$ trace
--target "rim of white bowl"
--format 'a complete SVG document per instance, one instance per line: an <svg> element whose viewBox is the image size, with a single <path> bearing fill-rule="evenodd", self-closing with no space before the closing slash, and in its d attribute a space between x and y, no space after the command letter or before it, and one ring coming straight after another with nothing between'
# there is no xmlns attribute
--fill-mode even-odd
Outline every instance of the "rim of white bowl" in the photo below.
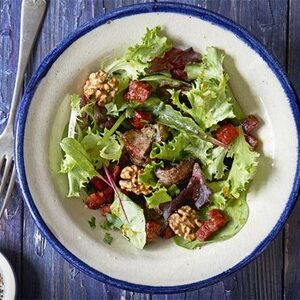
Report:
<svg viewBox="0 0 300 300"><path fill-rule="evenodd" d="M106 275L88 265L75 256L58 241L46 224L39 213L30 192L26 177L23 152L24 150L24 135L26 124L26 120L31 101L38 85L41 80L46 74L56 60L72 43L87 33L111 20L122 18L137 14L159 12L185 14L206 21L230 31L250 47L264 60L275 75L285 92L296 126L298 141L298 145L300 145L300 116L297 97L285 73L275 59L264 47L260 42L243 28L232 21L218 14L205 9L186 4L167 2L162 3L149 3L132 5L115 10L105 15L91 20L74 31L66 38L57 45L45 58L33 76L27 87L17 113L15 152L16 162L16 166L20 189L32 216L35 222L43 234L54 248L68 261L83 272L100 281L120 288L143 293L175 293L188 291L198 289L212 284L239 270L262 253L283 227L288 217L292 211L297 199L300 183L300 171L299 150L298 152L296 173L294 178L292 190L288 200L286 206L276 224L264 240L257 246L253 252L231 268L224 272L210 278L189 284L173 286L151 286L131 283L113 278Z"/></svg>

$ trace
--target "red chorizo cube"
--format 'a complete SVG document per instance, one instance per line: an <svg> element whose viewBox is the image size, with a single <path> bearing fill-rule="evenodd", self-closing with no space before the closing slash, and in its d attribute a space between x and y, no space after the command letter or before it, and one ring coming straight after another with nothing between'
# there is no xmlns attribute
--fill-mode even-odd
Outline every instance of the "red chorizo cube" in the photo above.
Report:
<svg viewBox="0 0 300 300"><path fill-rule="evenodd" d="M152 92L152 86L149 84L148 83L136 80L132 81L131 81L128 88L128 91L125 93L124 98L129 101L134 101L138 102L143 103L149 98Z"/></svg>
<svg viewBox="0 0 300 300"><path fill-rule="evenodd" d="M239 133L237 129L232 124L228 123L223 125L219 128L218 129L215 135L216 139L223 143L223 144L228 145L235 139L238 137Z"/></svg>
<svg viewBox="0 0 300 300"><path fill-rule="evenodd" d="M152 121L151 113L139 110L135 110L133 117L130 120L130 124L131 122L132 126L138 129L142 129L145 125Z"/></svg>
<svg viewBox="0 0 300 300"><path fill-rule="evenodd" d="M227 224L228 220L227 216L225 214L222 210L218 209L214 209L207 212L210 217L210 219L206 220L200 227L196 233L196 236L199 240L204 241L208 239L212 234Z"/></svg>

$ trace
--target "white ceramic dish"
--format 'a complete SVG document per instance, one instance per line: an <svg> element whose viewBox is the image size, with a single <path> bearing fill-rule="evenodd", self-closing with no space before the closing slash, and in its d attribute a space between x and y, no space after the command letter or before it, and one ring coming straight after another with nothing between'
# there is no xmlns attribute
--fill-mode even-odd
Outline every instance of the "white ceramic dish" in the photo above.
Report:
<svg viewBox="0 0 300 300"><path fill-rule="evenodd" d="M11 266L5 257L1 252L0 254L0 277L2 277L2 279L0 279L0 300L13 300L15 299L16 291L16 283L14 273ZM1 284L1 280L3 281Z"/></svg>
<svg viewBox="0 0 300 300"><path fill-rule="evenodd" d="M53 50L41 65L28 87L18 113L16 150L17 168L21 189L27 204L37 224L54 247L68 260L83 271L100 280L123 288L144 292L170 293L194 289L210 284L239 269L258 255L277 234L289 215L295 203L299 185L299 112L296 104L297 100L283 72L271 56L257 41L241 28L230 21L208 11L181 4L160 4L156 3L128 7L92 21L75 32ZM93 215L98 216L97 212L84 209L82 201L67 198L67 179L57 173L61 153L58 144L67 121L69 112L68 103L63 101L66 93L80 93L83 84L89 73L99 68L100 59L111 59L123 53L131 45L138 41L147 27L153 27L159 24L172 39L176 41L178 46L187 47L192 46L199 52L212 45L225 50L228 56L225 61L225 67L231 78L231 86L245 113L253 113L261 117L262 125L258 133L260 139L263 143L260 164L248 198L250 213L249 219L244 228L231 239L206 246L200 250L189 251L164 241L148 246L143 250L137 250L117 233L110 247L102 241L103 233L91 230L87 221Z"/></svg>

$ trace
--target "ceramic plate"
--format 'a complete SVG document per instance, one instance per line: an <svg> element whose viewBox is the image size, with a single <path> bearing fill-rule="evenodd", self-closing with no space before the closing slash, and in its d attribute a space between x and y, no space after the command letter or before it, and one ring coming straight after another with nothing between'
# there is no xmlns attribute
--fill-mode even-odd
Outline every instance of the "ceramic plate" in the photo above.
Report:
<svg viewBox="0 0 300 300"><path fill-rule="evenodd" d="M263 251L283 226L295 203L299 185L299 114L296 98L284 73L269 53L255 39L239 26L220 16L200 8L179 4L155 3L127 7L91 21L74 32L48 55L35 74L27 88L18 113L16 136L16 152L17 170L22 193L34 219L41 230L54 247L69 261L81 270L99 280L122 288L143 292L171 293L195 289L214 283L242 267ZM69 116L69 104L63 99L67 93L80 93L88 74L99 69L101 60L110 60L123 54L129 46L139 41L146 27L154 27L159 24L179 47L193 47L202 54L207 46L214 46L223 49L226 53L225 67L231 78L231 86L244 111L259 116L263 122L257 134L262 142L261 157L258 171L248 196L250 211L249 220L241 231L231 239L206 246L199 250L191 251L175 246L171 241L162 241L148 246L143 250L136 249L116 232L111 247L102 241L104 233L99 230L91 230L87 221L93 215L100 219L98 212L85 209L81 200L67 199L67 177L57 174L62 153L58 145Z"/></svg>

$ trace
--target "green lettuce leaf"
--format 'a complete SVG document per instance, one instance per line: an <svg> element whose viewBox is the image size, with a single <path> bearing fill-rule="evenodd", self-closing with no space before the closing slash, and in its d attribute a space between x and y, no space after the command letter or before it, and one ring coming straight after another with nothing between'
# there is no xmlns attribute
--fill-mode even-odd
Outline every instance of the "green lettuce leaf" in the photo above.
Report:
<svg viewBox="0 0 300 300"><path fill-rule="evenodd" d="M168 193L166 188L164 187L162 187L155 191L154 191L152 195L148 197L144 197L147 203L149 208L155 208L159 206L160 204L168 202L172 200L171 196Z"/></svg>
<svg viewBox="0 0 300 300"><path fill-rule="evenodd" d="M201 63L190 63L185 66L185 71L187 75L188 81L191 81L196 79L199 75L202 69L202 67Z"/></svg>
<svg viewBox="0 0 300 300"><path fill-rule="evenodd" d="M90 129L82 140L81 144L87 154L87 156L89 160L93 165L95 169L99 169L103 167L103 166L107 164L103 158L104 157L100 157L100 154L101 148L98 144L101 139L101 137L99 134L93 133Z"/></svg>
<svg viewBox="0 0 300 300"><path fill-rule="evenodd" d="M226 208L227 204L227 202L231 199L228 197L226 198L223 193L223 188L225 184L225 181L215 181L208 183L208 184L211 189L212 189L213 193L211 196L210 200L211 200L209 207L211 208L215 208L223 210Z"/></svg>
<svg viewBox="0 0 300 300"><path fill-rule="evenodd" d="M212 126L225 119L228 119L236 117L233 111L233 106L231 102L231 98L227 97L226 91L226 87L228 79L226 76L223 76L220 82L213 80L205 81L204 82L202 78L198 77L194 84L192 89L183 93L186 95L191 107L190 109L186 104L180 102L180 98L179 97L180 91L171 90L170 92L173 104L177 106L181 110L186 113L192 116L194 120L198 123L201 128L206 129Z"/></svg>
<svg viewBox="0 0 300 300"><path fill-rule="evenodd" d="M203 55L201 67L200 76L201 77L206 80L214 79L220 82L224 75L223 63L225 56L224 52L214 47L208 47L207 46L205 55Z"/></svg>
<svg viewBox="0 0 300 300"><path fill-rule="evenodd" d="M202 63L198 64L190 64L186 66L185 71L187 72L188 80L200 80L200 82L209 82L214 81L219 83L226 79L226 83L225 90L226 98L232 105L232 109L235 116L239 121L246 117L245 116L239 104L234 96L230 87L228 83L229 76L225 72L223 67L223 63L225 56L224 52L219 49L212 47L207 47L205 56L203 56Z"/></svg>
<svg viewBox="0 0 300 300"><path fill-rule="evenodd" d="M110 130L105 130L103 134L95 133L89 128L80 143L74 138L70 137L62 139L60 146L65 153L65 157L62 162L60 172L68 174L69 188L69 192L68 197L79 196L80 189L94 176L100 176L96 170L108 164L110 160L119 160L122 153L123 146L123 142L115 132L125 118L125 114L122 114Z"/></svg>
<svg viewBox="0 0 300 300"><path fill-rule="evenodd" d="M143 209L129 198L128 196L124 194L118 189L116 194L115 192L115 196L113 204L111 206L111 212L113 216L117 217L121 220L122 224L120 230L124 237L126 237L133 245L139 249L143 249L146 243L146 224ZM123 206L126 216L125 216L120 203L121 199Z"/></svg>
<svg viewBox="0 0 300 300"><path fill-rule="evenodd" d="M189 64L185 67L185 71L187 72L188 80L194 80L200 77L206 80L214 79L219 81L223 78L224 74L223 62L225 57L225 55L223 51L214 47L206 47L206 53L203 55L201 63L197 63Z"/></svg>
<svg viewBox="0 0 300 300"><path fill-rule="evenodd" d="M201 135L206 136L204 132L191 118L183 116L182 113L174 109L171 105L165 104L163 102L159 102L161 103L157 106L153 108L153 112L157 118L157 121L162 124L174 129L185 132L190 133L197 135Z"/></svg>
<svg viewBox="0 0 300 300"><path fill-rule="evenodd" d="M103 136L90 132L85 136L81 142L91 161L97 170L103 166L108 164L104 161L107 160L117 161L121 158L122 150L124 145L122 140L116 133L108 137L106 135L108 131L105 131Z"/></svg>
<svg viewBox="0 0 300 300"><path fill-rule="evenodd" d="M246 185L250 182L254 175L256 171L258 163L259 153L253 151L249 145L246 141L243 133L243 129L239 128L239 136L235 139L230 148L228 152L228 156L234 158L233 163L228 176L225 186L223 190L225 194L229 194L236 198L240 197L240 193L246 189Z"/></svg>
<svg viewBox="0 0 300 300"><path fill-rule="evenodd" d="M163 168L164 167L164 163L162 161L158 162L152 161L151 163L146 165L144 169L143 173L139 174L138 178L138 182L141 184L155 188L159 187L161 185L159 185L157 177L156 177L154 172L159 168Z"/></svg>
<svg viewBox="0 0 300 300"><path fill-rule="evenodd" d="M189 155L185 150L188 144L189 144L189 140L186 134L182 133L177 134L172 140L168 142L156 143L152 146L152 149L150 153L150 158L154 158L172 161L174 162L180 160L188 159Z"/></svg>
<svg viewBox="0 0 300 300"><path fill-rule="evenodd" d="M222 147L216 147L214 148L213 148L210 154L209 158L206 163L206 165L204 169L205 176L210 180L215 179L219 180L224 178L226 167L224 163L224 159L227 153L227 149L226 149Z"/></svg>
<svg viewBox="0 0 300 300"><path fill-rule="evenodd" d="M224 55L222 51L212 47L208 47L205 54L202 59L201 67L198 75L191 90L183 93L187 96L191 108L187 107L185 104L180 102L179 95L179 91L170 91L173 103L176 106L183 111L191 115L202 128L208 128L227 118L234 118L235 116L233 109L232 99L227 95L226 91L228 84L229 76L224 73L223 65Z"/></svg>
<svg viewBox="0 0 300 300"><path fill-rule="evenodd" d="M70 117L68 127L68 137L74 138L80 141L81 141L84 136L87 132L87 130L91 130L93 132L97 132L99 129L96 121L94 113L96 103L92 102L88 104L83 107L80 107L80 105L81 99L79 95L73 94L75 95L67 95L67 100L68 98L70 102L71 110ZM83 126L83 120L80 118L85 114L89 119L89 127L85 126Z"/></svg>
<svg viewBox="0 0 300 300"><path fill-rule="evenodd" d="M115 134L111 136L107 142L103 143L100 141L99 143L101 147L100 154L101 157L107 160L116 161L118 161L120 158L122 154L122 149L123 151L124 144L122 140L119 135Z"/></svg>
<svg viewBox="0 0 300 300"><path fill-rule="evenodd" d="M189 136L189 144L186 148L185 150L189 153L192 158L195 158L199 160L202 164L202 165L206 165L208 163L209 159L209 153L210 149L214 146L211 143L201 139L201 138L194 136Z"/></svg>
<svg viewBox="0 0 300 300"><path fill-rule="evenodd" d="M173 139L168 142L158 143L154 143L153 147L150 153L150 158L155 158L172 161L172 162L190 159L190 158L194 158L199 159L202 164L206 165L209 161L209 150L214 146L209 142L205 141L198 137L194 135L183 133L185 132L180 132L179 134L175 135Z"/></svg>
<svg viewBox="0 0 300 300"><path fill-rule="evenodd" d="M113 228L120 229L123 224L123 222L117 217L109 213L107 214L106 215L106 220Z"/></svg>
<svg viewBox="0 0 300 300"><path fill-rule="evenodd" d="M62 140L60 144L61 148L65 153L65 157L62 162L60 173L68 173L69 189L68 197L72 197L79 196L80 191L90 179L94 177L99 175L91 162L87 153L82 146L76 139L67 137Z"/></svg>
<svg viewBox="0 0 300 300"><path fill-rule="evenodd" d="M115 132L118 128L125 118L125 113L118 118L118 119L114 125L110 130L105 129L103 133L99 134L99 132L95 133L90 130L88 130L86 134L82 140L81 143L89 158L92 163L97 170L104 166L108 165L108 161L112 160L113 161L117 161L121 158L122 150L124 145L122 139Z"/></svg>
<svg viewBox="0 0 300 300"><path fill-rule="evenodd" d="M123 107L118 107L116 103L114 102L110 102L106 104L105 107L107 111L107 115L115 117L118 117L121 111L124 111L125 107L124 106L124 110Z"/></svg>
<svg viewBox="0 0 300 300"><path fill-rule="evenodd" d="M177 185L174 184L169 187L168 188L168 194L172 195L170 196L172 197L176 197L178 194L179 196L180 190L177 186Z"/></svg>
<svg viewBox="0 0 300 300"><path fill-rule="evenodd" d="M104 69L110 74L119 71L125 71L130 78L135 79L141 74L145 74L145 69L149 68L149 62L153 59L162 55L167 51L172 48L172 43L167 37L162 35L161 28L162 27L158 26L150 30L148 28L140 43L132 47L130 47L124 57L116 60Z"/></svg>
<svg viewBox="0 0 300 300"><path fill-rule="evenodd" d="M173 241L176 245L189 250L192 250L200 247L207 243L208 242L202 242L196 239L197 240L191 241L186 240L182 237L178 236L174 236L173 239Z"/></svg>

